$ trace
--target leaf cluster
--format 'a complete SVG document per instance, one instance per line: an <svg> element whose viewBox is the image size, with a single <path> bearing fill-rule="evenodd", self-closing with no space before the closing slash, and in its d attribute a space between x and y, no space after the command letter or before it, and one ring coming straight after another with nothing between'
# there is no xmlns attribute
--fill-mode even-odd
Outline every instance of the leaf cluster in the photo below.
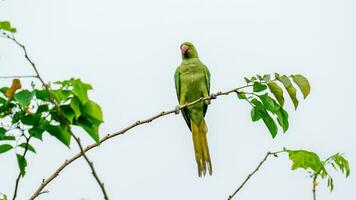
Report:
<svg viewBox="0 0 356 200"><path fill-rule="evenodd" d="M332 192L334 188L333 178L327 170L331 165L336 171L340 170L347 178L350 174L350 169L349 164L342 154L338 153L331 156L324 160L321 160L319 156L316 153L304 150L292 150L284 149L284 152L288 153L289 158L293 163L291 169L294 170L298 169L302 169L306 170L309 174L311 178L315 180L320 177L323 179L327 179L327 185Z"/></svg>
<svg viewBox="0 0 356 200"><path fill-rule="evenodd" d="M16 31L16 28L12 27L10 22L8 21L0 21L0 30L12 33L16 33L17 29Z"/></svg>
<svg viewBox="0 0 356 200"><path fill-rule="evenodd" d="M262 120L270 132L272 137L275 138L278 132L277 123L282 129L284 133L289 129L288 112L284 108L285 99L284 96L284 91L279 84L283 85L293 103L296 110L299 103L297 96L296 89L292 82L298 86L305 99L310 94L310 85L308 80L302 75L298 74L289 76L283 75L282 76L276 73L274 79L272 79L270 74L261 75L257 75L250 78L244 78L248 86L252 87L252 92L241 91L237 91L237 95L239 99L247 101L252 107L250 114L251 116L251 120L254 122Z"/></svg>
<svg viewBox="0 0 356 200"><path fill-rule="evenodd" d="M82 128L94 141L99 142L99 127L103 121L103 114L100 106L89 98L88 91L93 89L91 85L83 82L79 79L73 79L54 82L54 88L49 90L42 88L37 88L33 84L31 89L21 89L21 84L18 79L14 79L10 87L4 87L0 88L0 116L3 122L9 122L6 124L2 123L0 129L0 154L7 152L12 149L16 149L16 155L21 175L24 176L27 163L25 156L25 152L37 153L35 149L30 143L30 139L35 138L41 141L43 140L43 135L47 133L57 139L69 148L71 140L71 135L69 131L70 126L77 126ZM59 109L52 101L53 99L59 107ZM23 149L23 153L19 153L19 149ZM63 117L59 116L58 111L62 114Z"/></svg>

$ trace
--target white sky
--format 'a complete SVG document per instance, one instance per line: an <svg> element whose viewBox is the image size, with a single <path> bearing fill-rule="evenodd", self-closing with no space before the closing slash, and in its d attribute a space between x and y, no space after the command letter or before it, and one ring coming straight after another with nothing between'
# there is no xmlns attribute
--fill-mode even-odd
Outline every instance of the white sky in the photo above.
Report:
<svg viewBox="0 0 356 200"><path fill-rule="evenodd" d="M290 114L290 130L285 134L279 134L273 141L262 122L252 123L249 117L250 106L232 96L220 98L212 103L206 117L209 129L208 137L214 172L212 177L198 179L191 138L182 116L168 116L148 125L137 128L104 144L89 154L112 200L128 199L133 200L156 199L199 199L214 200L225 199L259 162L268 150L275 151L283 147L308 149L319 153L323 158L337 152L345 152L352 169L356 170L355 127L355 89L356 39L356 2L351 0L301 0L297 1L275 0L228 0L224 1L188 0L115 1L71 0L52 1L40 0L35 1L5 0L0 3L0 20L10 20L18 30L17 37L27 45L28 51L46 80L59 80L76 77L92 84L96 90L91 93L91 97L102 105L105 121L101 129L101 135L119 130L134 121L174 107L177 103L173 79L174 71L180 62L179 45L186 40L192 41L198 49L201 59L209 68L212 75L211 92L232 88L244 84L243 77L258 74L278 72L282 74L301 73L308 77L312 86L311 96L305 101L301 99L299 108L295 113L288 97L287 108ZM277 159L271 158L238 195L240 200L262 199L289 200L311 199L311 183L303 171L291 171L287 155ZM75 143L70 150L47 134L43 143L36 141L37 155L29 155L27 173L21 183L19 200L26 199L37 187L42 179L50 175L65 159L78 152ZM93 200L102 199L101 193L86 164L82 159L63 171L61 175L46 188L50 193L39 198L45 200ZM31 69L22 56L21 50L9 41L0 40L0 55L1 75L30 74ZM318 197L323 200L356 199L356 180L353 171L348 179L334 173L335 190L331 195L323 181L318 189ZM11 195L18 170L14 152L0 155L0 191ZM87 135L83 139L86 144L93 143ZM1 84L9 84L10 80L2 80ZM79 128L77 134L85 136Z"/></svg>

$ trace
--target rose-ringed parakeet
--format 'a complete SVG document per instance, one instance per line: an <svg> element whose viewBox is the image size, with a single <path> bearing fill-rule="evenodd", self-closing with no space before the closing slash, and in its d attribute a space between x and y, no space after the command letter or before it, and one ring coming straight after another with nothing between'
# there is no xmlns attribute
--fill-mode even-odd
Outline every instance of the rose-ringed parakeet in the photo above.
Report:
<svg viewBox="0 0 356 200"><path fill-rule="evenodd" d="M175 80L175 85L178 99L180 106L198 99L202 97L206 97L210 95L210 74L208 69L200 60L196 49L192 43L188 42L184 42L180 47L182 58L182 63L176 70L174 78ZM208 106L207 102L202 101L198 103L182 109L182 114L192 134L196 160L198 168L198 175L201 176L208 171L211 176L212 172L212 167L207 140L207 127L204 118Z"/></svg>

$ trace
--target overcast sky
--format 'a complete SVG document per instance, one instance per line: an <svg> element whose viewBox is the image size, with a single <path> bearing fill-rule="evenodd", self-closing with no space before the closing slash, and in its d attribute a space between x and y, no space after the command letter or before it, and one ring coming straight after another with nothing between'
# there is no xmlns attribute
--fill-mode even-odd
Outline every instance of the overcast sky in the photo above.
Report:
<svg viewBox="0 0 356 200"><path fill-rule="evenodd" d="M92 160L112 200L183 199L195 199L216 200L226 199L256 166L268 150L276 151L284 147L295 149L301 148L317 152L324 158L336 152L344 152L350 163L352 170L356 170L355 86L356 60L356 3L352 0L295 0L227 0L223 1L191 0L110 1L76 0L49 1L45 0L6 0L0 2L0 20L10 20L18 30L17 36L28 48L29 53L46 81L60 80L76 77L92 84L95 89L89 95L103 107L105 122L100 130L101 136L121 129L132 122L174 107L177 103L173 78L174 73L181 60L179 46L182 41L190 40L196 45L201 59L209 68L212 76L211 85L212 92L233 88L244 84L243 77L258 73L303 74L309 78L312 88L310 97L300 101L299 109L295 112L288 97L286 107L290 115L290 128L286 134L280 134L273 140L262 122L252 123L249 116L250 105L236 99L235 95L219 98L210 105L206 118L209 129L208 137L214 172L211 177L198 178L191 136L181 115L167 116L152 123L135 129L104 144L87 154ZM262 199L289 200L311 199L311 182L304 171L291 171L289 158L285 155L277 159L271 158L237 196L241 200L258 200ZM43 178L48 177L64 160L79 152L75 144L69 149L52 137L46 134L43 143L36 141L37 155L29 154L27 174L21 182L19 200L27 199L38 186ZM46 200L102 200L102 195L86 164L81 159L70 166L45 189L51 191L38 199ZM23 57L20 49L11 42L1 39L0 44L0 75L32 74L31 68ZM318 198L325 200L352 200L356 198L356 179L353 171L348 179L334 172L335 191L330 194L323 180L318 188ZM17 162L13 151L0 156L0 191L12 195L15 178L18 172ZM86 145L93 141L79 128L75 132L82 137ZM1 85L10 84L10 80L1 80Z"/></svg>

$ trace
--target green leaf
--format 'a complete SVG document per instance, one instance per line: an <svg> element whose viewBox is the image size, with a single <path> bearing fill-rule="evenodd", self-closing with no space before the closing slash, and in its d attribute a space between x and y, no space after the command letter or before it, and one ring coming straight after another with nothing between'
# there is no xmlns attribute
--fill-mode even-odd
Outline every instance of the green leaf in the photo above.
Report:
<svg viewBox="0 0 356 200"><path fill-rule="evenodd" d="M14 33L16 32L16 28L12 27L11 26L10 22L8 21L0 21L0 30L8 31L9 32Z"/></svg>
<svg viewBox="0 0 356 200"><path fill-rule="evenodd" d="M7 131L5 128L1 127L0 128L0 135L4 135Z"/></svg>
<svg viewBox="0 0 356 200"><path fill-rule="evenodd" d="M71 94L72 93L68 90L59 89L57 90L52 90L51 93L58 103L59 102L64 102L68 100L68 98Z"/></svg>
<svg viewBox="0 0 356 200"><path fill-rule="evenodd" d="M41 114L30 114L26 115L21 116L21 118L20 119L23 124L28 125L35 125L35 124L40 122L41 118Z"/></svg>
<svg viewBox="0 0 356 200"><path fill-rule="evenodd" d="M64 105L60 106L62 112L65 118L71 123L73 123L73 120L75 116L75 114L70 105Z"/></svg>
<svg viewBox="0 0 356 200"><path fill-rule="evenodd" d="M94 102L90 100L83 106L83 107L81 111L83 115L84 116L88 118L89 118L90 121L95 123L97 125L101 124L103 121L103 115L102 110L100 106Z"/></svg>
<svg viewBox="0 0 356 200"><path fill-rule="evenodd" d="M19 92L14 95L14 99L19 102L19 104L23 107L25 107L29 105L31 101L35 94L34 92L31 92L27 90L23 90Z"/></svg>
<svg viewBox="0 0 356 200"><path fill-rule="evenodd" d="M291 75L294 82L297 84L301 91L303 95L304 99L309 95L311 87L310 86L309 82L306 77L302 76L304 75L296 74L298 75Z"/></svg>
<svg viewBox="0 0 356 200"><path fill-rule="evenodd" d="M12 114L12 108L15 108L16 107L16 103L15 105L12 101L7 101L1 106L0 107L0 113L2 114L1 117L2 118L3 118L11 114Z"/></svg>
<svg viewBox="0 0 356 200"><path fill-rule="evenodd" d="M315 173L319 173L322 171L326 171L322 162L317 154L313 152L311 152L304 150L286 150L289 156L289 158L293 163L292 167L290 168L293 170L297 170L295 169L301 168L306 170L310 169Z"/></svg>
<svg viewBox="0 0 356 200"><path fill-rule="evenodd" d="M244 77L245 82L248 84L252 81L246 77Z"/></svg>
<svg viewBox="0 0 356 200"><path fill-rule="evenodd" d="M276 124L273 119L268 113L263 103L258 100L258 99L255 98L251 100L251 102L254 106L255 104L254 110L255 112L258 111L258 115L260 116L267 127L272 136L272 138L275 138L276 134L277 136L278 129Z"/></svg>
<svg viewBox="0 0 356 200"><path fill-rule="evenodd" d="M36 114L39 114L43 112L47 112L49 109L48 105L44 104L45 105L40 105L37 109Z"/></svg>
<svg viewBox="0 0 356 200"><path fill-rule="evenodd" d="M282 88L278 86L275 82L268 82L267 84L270 90L277 100L282 107L284 106L284 101L285 101L283 96L283 92Z"/></svg>
<svg viewBox="0 0 356 200"><path fill-rule="evenodd" d="M18 122L24 117L26 113L23 111L19 111L17 112L13 115L11 120L12 124L14 124Z"/></svg>
<svg viewBox="0 0 356 200"><path fill-rule="evenodd" d="M0 135L0 139L1 141L10 140L15 140L15 137L14 136Z"/></svg>
<svg viewBox="0 0 356 200"><path fill-rule="evenodd" d="M81 127L93 138L96 143L99 143L100 139L99 137L98 126L96 124L92 123L85 118L84 117L80 117L77 122L76 125Z"/></svg>
<svg viewBox="0 0 356 200"><path fill-rule="evenodd" d="M51 124L50 123L48 120L42 120L41 124L39 125L33 126L33 127L28 130L30 131L28 131L31 136L38 139L42 141L42 136L45 130L47 130L44 128Z"/></svg>
<svg viewBox="0 0 356 200"><path fill-rule="evenodd" d="M259 80L262 81L263 81L263 77L257 74L258 75L256 75Z"/></svg>
<svg viewBox="0 0 356 200"><path fill-rule="evenodd" d="M258 111L254 106L251 110L250 115L251 115L251 119L253 122L257 121L261 119L261 117Z"/></svg>
<svg viewBox="0 0 356 200"><path fill-rule="evenodd" d="M247 99L247 97L245 93L246 92L241 91L237 91L236 93L238 98L241 99Z"/></svg>
<svg viewBox="0 0 356 200"><path fill-rule="evenodd" d="M0 97L0 104L5 104L7 100L4 98Z"/></svg>
<svg viewBox="0 0 356 200"><path fill-rule="evenodd" d="M69 147L71 139L71 134L68 132L67 127L60 125L54 125L48 124L45 126L45 130L53 136L55 137L64 144Z"/></svg>
<svg viewBox="0 0 356 200"><path fill-rule="evenodd" d="M297 109L299 101L298 103L298 101L296 95L296 90L287 76L283 75L284 76L280 76L276 79L278 80L283 84L287 91L294 105L295 109Z"/></svg>
<svg viewBox="0 0 356 200"><path fill-rule="evenodd" d="M255 105L257 109L261 111L265 111L265 109L262 103L262 101L261 103L258 99L254 98L251 100L251 103Z"/></svg>
<svg viewBox="0 0 356 200"><path fill-rule="evenodd" d="M267 89L267 86L263 84L262 84L259 82L254 82L253 88L253 92L259 92L263 91Z"/></svg>
<svg viewBox="0 0 356 200"><path fill-rule="evenodd" d="M281 109L280 109L276 112L277 118L279 124L282 128L284 133L287 131L289 127L288 114L282 107Z"/></svg>
<svg viewBox="0 0 356 200"><path fill-rule="evenodd" d="M19 145L18 146L23 148L26 149L26 148L30 151L34 153L36 153L35 148L34 150L33 146L29 145L31 144L22 143ZM27 148L26 146L27 144Z"/></svg>
<svg viewBox="0 0 356 200"><path fill-rule="evenodd" d="M21 176L22 174L22 178L25 174L25 169L27 166L27 162L25 158L26 157L21 156L23 155L17 154L17 158L18 164L20 171Z"/></svg>
<svg viewBox="0 0 356 200"><path fill-rule="evenodd" d="M72 91L74 95L78 97L82 104L84 104L89 100L88 97L87 91L93 88L92 87L92 86L88 84L84 83L79 79L73 79L72 82L73 89Z"/></svg>
<svg viewBox="0 0 356 200"><path fill-rule="evenodd" d="M7 131L7 130L2 127L0 127L0 140L15 140L15 137L13 136L9 136L5 135Z"/></svg>
<svg viewBox="0 0 356 200"><path fill-rule="evenodd" d="M253 76L249 79L253 82L257 80L257 78Z"/></svg>
<svg viewBox="0 0 356 200"><path fill-rule="evenodd" d="M44 101L49 101L48 92L45 90L35 90L35 95L37 99Z"/></svg>
<svg viewBox="0 0 356 200"><path fill-rule="evenodd" d="M276 124L273 119L268 113L267 111L263 112L264 111L260 111L258 112L266 126L267 126L268 129L271 134L272 138L276 138L275 137L277 134L278 129Z"/></svg>
<svg viewBox="0 0 356 200"><path fill-rule="evenodd" d="M278 79L280 76L278 73L275 73L275 79Z"/></svg>
<svg viewBox="0 0 356 200"><path fill-rule="evenodd" d="M80 102L78 98L76 97L72 98L71 101L70 106L74 112L75 116L75 119L78 119L81 115L80 106Z"/></svg>
<svg viewBox="0 0 356 200"><path fill-rule="evenodd" d="M262 95L259 95L259 97L261 100L265 108L273 113L277 112L281 107L280 106L277 102L266 94Z"/></svg>
<svg viewBox="0 0 356 200"><path fill-rule="evenodd" d="M9 87L2 87L1 89L0 87L0 91L3 95L4 96L5 96L7 91L8 91Z"/></svg>
<svg viewBox="0 0 356 200"><path fill-rule="evenodd" d="M71 81L75 79L69 79L71 80L57 81L53 82L56 84L62 85L62 87L67 87L71 85Z"/></svg>
<svg viewBox="0 0 356 200"><path fill-rule="evenodd" d="M332 177L330 176L328 176L328 180L327 185L330 189L330 193L331 192L334 190L334 186Z"/></svg>
<svg viewBox="0 0 356 200"><path fill-rule="evenodd" d="M0 145L0 154L8 151L12 149L13 147L9 144L2 144L4 145Z"/></svg>
<svg viewBox="0 0 356 200"><path fill-rule="evenodd" d="M42 137L43 133L45 130L39 127L33 127L29 129L29 134L35 138L36 138L42 141Z"/></svg>
<svg viewBox="0 0 356 200"><path fill-rule="evenodd" d="M263 80L266 81L270 81L270 74L267 74L263 75Z"/></svg>
<svg viewBox="0 0 356 200"><path fill-rule="evenodd" d="M336 164L338 167L342 172L343 174L344 172L347 178L350 174L350 169L348 161L340 154L338 153L334 155L331 158L335 165Z"/></svg>
<svg viewBox="0 0 356 200"><path fill-rule="evenodd" d="M51 120L53 120L61 124L62 124L64 123L62 117L58 115L57 110L55 107L53 108L49 111L51 118Z"/></svg>

